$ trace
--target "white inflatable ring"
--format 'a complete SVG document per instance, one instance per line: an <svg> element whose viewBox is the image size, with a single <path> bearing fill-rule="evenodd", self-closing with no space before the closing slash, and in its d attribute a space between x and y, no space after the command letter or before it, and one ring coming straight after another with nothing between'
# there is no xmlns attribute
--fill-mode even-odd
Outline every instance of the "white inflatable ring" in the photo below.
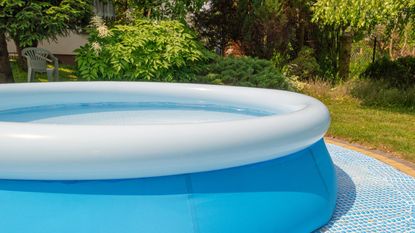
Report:
<svg viewBox="0 0 415 233"><path fill-rule="evenodd" d="M329 127L329 114L325 106L316 99L300 94L286 91L252 88L206 85L133 82L66 82L58 83L5 84L0 86L0 115L12 109L49 105L64 104L114 102L134 103L141 102L167 102L181 104L213 104L231 106L240 106L274 113L270 115L242 119L208 122L187 122L166 124L162 123L121 125L117 124L92 125L84 124L51 124L27 122L0 121L0 179L78 180L130 178L160 176L207 171L244 165L268 160L284 156L305 148L321 139Z"/></svg>

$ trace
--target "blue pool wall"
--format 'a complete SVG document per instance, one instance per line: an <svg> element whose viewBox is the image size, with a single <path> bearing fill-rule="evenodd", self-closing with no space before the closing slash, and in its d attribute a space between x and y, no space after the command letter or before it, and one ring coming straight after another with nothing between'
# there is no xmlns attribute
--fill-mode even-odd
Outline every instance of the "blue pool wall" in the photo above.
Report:
<svg viewBox="0 0 415 233"><path fill-rule="evenodd" d="M38 181L0 180L0 232L11 233L29 232L34 233L88 233L92 232L99 233L137 232L144 233L243 233L310 232L326 224L330 219L335 208L337 187L334 167L323 140L322 140L299 152L280 158L250 165L214 171L179 175L136 179L83 181Z"/></svg>

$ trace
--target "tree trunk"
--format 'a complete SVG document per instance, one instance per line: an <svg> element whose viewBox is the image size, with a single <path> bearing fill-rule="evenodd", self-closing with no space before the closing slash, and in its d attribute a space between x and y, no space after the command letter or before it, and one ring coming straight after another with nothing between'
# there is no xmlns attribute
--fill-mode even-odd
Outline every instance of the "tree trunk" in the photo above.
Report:
<svg viewBox="0 0 415 233"><path fill-rule="evenodd" d="M339 77L341 81L343 81L347 80L349 76L349 72L351 57L351 53L353 38L353 34L350 32L343 32L339 39L340 40L339 57Z"/></svg>
<svg viewBox="0 0 415 233"><path fill-rule="evenodd" d="M33 43L29 46L22 47L19 40L18 39L14 39L14 41L16 46L17 56L18 54L17 62L20 68L24 70L25 71L27 71L27 63L25 59L23 58L22 54L22 50L27 47L37 47L38 43L37 41L31 42Z"/></svg>
<svg viewBox="0 0 415 233"><path fill-rule="evenodd" d="M376 50L377 42L377 38L375 35L374 40L373 48L372 59L372 63L374 63L376 58Z"/></svg>
<svg viewBox="0 0 415 233"><path fill-rule="evenodd" d="M11 66L10 64L6 38L4 33L0 31L0 83L13 83L14 81L12 74Z"/></svg>
<svg viewBox="0 0 415 233"><path fill-rule="evenodd" d="M300 9L298 15L299 30L298 31L298 40L299 50L301 50L305 43L305 32L306 24L304 14L302 9Z"/></svg>
<svg viewBox="0 0 415 233"><path fill-rule="evenodd" d="M394 26L390 34L389 51L389 55L391 60L395 59L394 58L393 50L394 44L394 39L395 33L397 26L398 22L398 18L396 18L394 22Z"/></svg>
<svg viewBox="0 0 415 233"><path fill-rule="evenodd" d="M389 56L392 61L394 59L393 48L394 42L393 37L393 33L392 33L390 38L389 47Z"/></svg>

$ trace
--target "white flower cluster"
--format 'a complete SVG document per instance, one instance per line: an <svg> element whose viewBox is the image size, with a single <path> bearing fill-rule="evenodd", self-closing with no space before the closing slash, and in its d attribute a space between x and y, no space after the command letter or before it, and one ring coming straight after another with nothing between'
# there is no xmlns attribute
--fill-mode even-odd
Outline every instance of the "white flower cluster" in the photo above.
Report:
<svg viewBox="0 0 415 233"><path fill-rule="evenodd" d="M112 33L111 32L105 24L105 23L102 18L98 16L93 16L90 23L92 27L93 27L97 30L98 34L98 37L103 38L110 36L111 36ZM99 42L95 41L91 43L91 44L92 49L94 50L96 55L99 55L100 51L101 53L102 48Z"/></svg>
<svg viewBox="0 0 415 233"><path fill-rule="evenodd" d="M95 27L98 33L98 36L102 38L106 37L111 35L111 32L105 24L105 23L102 19L102 18L98 16L93 16L91 20L91 25Z"/></svg>
<svg viewBox="0 0 415 233"><path fill-rule="evenodd" d="M98 54L100 53L102 49L100 44L97 42L92 42L91 45L92 49L94 50L96 55L100 55Z"/></svg>

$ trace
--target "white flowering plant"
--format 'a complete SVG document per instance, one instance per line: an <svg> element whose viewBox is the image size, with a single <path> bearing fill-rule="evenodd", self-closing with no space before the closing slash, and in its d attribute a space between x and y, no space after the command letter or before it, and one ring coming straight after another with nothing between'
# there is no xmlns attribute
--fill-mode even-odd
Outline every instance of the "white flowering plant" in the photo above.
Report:
<svg viewBox="0 0 415 233"><path fill-rule="evenodd" d="M172 20L157 20L141 19L136 20L130 25L116 25L112 28L108 28L100 17L94 17L91 22L92 29L89 36L89 42L76 51L77 55L76 59L78 71L80 76L88 80L131 80L174 81L190 81L195 70L201 64L210 59L211 55L201 44L193 33L185 25L178 21Z"/></svg>

